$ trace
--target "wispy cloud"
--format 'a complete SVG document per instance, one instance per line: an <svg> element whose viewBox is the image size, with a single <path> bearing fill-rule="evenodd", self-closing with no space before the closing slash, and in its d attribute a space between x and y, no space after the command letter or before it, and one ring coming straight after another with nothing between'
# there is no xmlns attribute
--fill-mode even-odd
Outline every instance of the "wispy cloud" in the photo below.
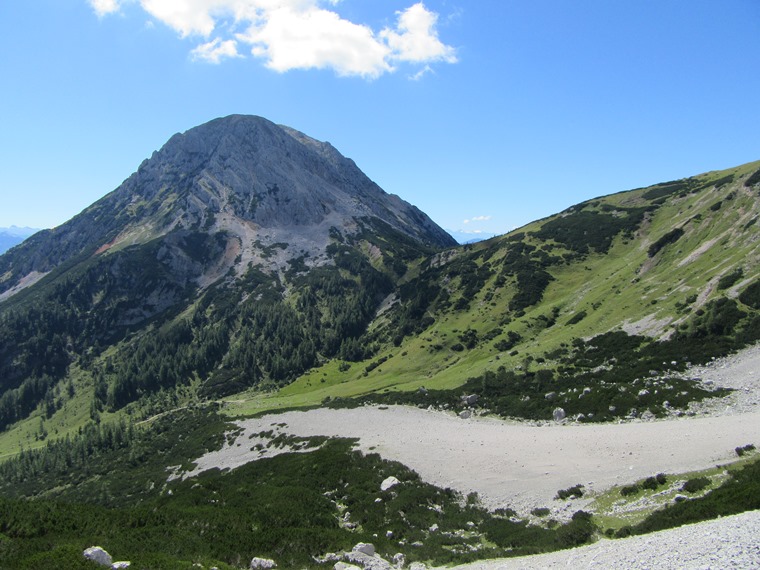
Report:
<svg viewBox="0 0 760 570"><path fill-rule="evenodd" d="M227 58L242 56L243 50L262 60L267 67L278 72L300 69L331 69L339 75L372 78L394 71L402 64L421 66L410 78L418 79L430 71L430 63L453 63L457 61L455 49L440 40L437 29L438 14L427 9L422 1L396 13L396 25L377 31L366 25L343 18L335 9L341 0L87 0L99 17L118 12L123 5L136 3L153 18L172 28L183 38L201 37L203 41L191 50L191 58L218 64Z"/></svg>
<svg viewBox="0 0 760 570"><path fill-rule="evenodd" d="M200 60L215 64L220 63L222 59L240 57L240 55L237 50L237 43L233 40L228 40L222 41L219 37L211 41L198 46L191 51L191 57L195 60Z"/></svg>
<svg viewBox="0 0 760 570"><path fill-rule="evenodd" d="M483 215L479 216L475 216L475 217L463 220L462 224L468 224L474 222L487 221L492 219L492 215Z"/></svg>
<svg viewBox="0 0 760 570"><path fill-rule="evenodd" d="M120 4L119 0L88 0L93 9L97 15L101 17L118 11L120 6L118 5Z"/></svg>

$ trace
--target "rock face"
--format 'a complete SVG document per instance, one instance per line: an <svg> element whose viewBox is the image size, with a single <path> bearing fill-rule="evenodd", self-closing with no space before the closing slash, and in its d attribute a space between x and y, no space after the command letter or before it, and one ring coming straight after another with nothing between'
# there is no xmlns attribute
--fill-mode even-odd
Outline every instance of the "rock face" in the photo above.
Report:
<svg viewBox="0 0 760 570"><path fill-rule="evenodd" d="M0 293L13 289L34 272L45 274L70 258L92 251L99 255L113 248L145 243L170 233L199 231L226 236L227 250L219 253L221 264L210 268L168 246L164 253L175 271L183 269L190 279L202 284L223 274L233 266L246 266L252 261L281 269L288 260L307 254L312 261L324 253L334 231L352 235L373 224L383 224L422 244L434 247L453 247L457 243L420 210L377 186L351 161L326 142L321 142L293 129L277 125L261 117L236 115L214 120L174 136L118 188L57 229L42 231L0 260L0 274L7 276L0 283ZM275 244L288 244L284 251L271 251Z"/></svg>

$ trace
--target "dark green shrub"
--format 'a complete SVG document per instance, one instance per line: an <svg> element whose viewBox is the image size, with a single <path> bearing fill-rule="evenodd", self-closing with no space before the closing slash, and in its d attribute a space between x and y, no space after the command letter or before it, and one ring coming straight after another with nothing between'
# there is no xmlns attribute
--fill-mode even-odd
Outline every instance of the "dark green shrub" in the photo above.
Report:
<svg viewBox="0 0 760 570"><path fill-rule="evenodd" d="M741 457L747 453L748 453L755 450L756 449L754 445L753 444L749 444L742 447L737 447L735 450L737 456Z"/></svg>
<svg viewBox="0 0 760 570"><path fill-rule="evenodd" d="M667 245L674 243L683 236L685 232L682 228L675 228L661 237L648 248L648 256L651 258Z"/></svg>
<svg viewBox="0 0 760 570"><path fill-rule="evenodd" d="M583 311L583 310L576 313L568 320L566 324L568 325L572 325L576 324L585 318L587 315L586 311Z"/></svg>
<svg viewBox="0 0 760 570"><path fill-rule="evenodd" d="M760 184L760 170L757 170L745 181L744 186L746 187L750 187L757 184Z"/></svg>
<svg viewBox="0 0 760 570"><path fill-rule="evenodd" d="M579 484L572 487L558 491L556 498L563 500L570 498L578 498L582 497L584 493L582 484Z"/></svg>
<svg viewBox="0 0 760 570"><path fill-rule="evenodd" d="M760 280L757 280L748 286L738 297L742 303L756 310L760 310Z"/></svg>
<svg viewBox="0 0 760 570"><path fill-rule="evenodd" d="M710 485L710 479L706 477L699 477L687 480L682 486L680 490L691 494L696 493L704 489Z"/></svg>
<svg viewBox="0 0 760 570"><path fill-rule="evenodd" d="M640 490L639 486L635 484L631 485L623 486L620 491L622 496L625 497L637 494Z"/></svg>
<svg viewBox="0 0 760 570"><path fill-rule="evenodd" d="M717 285L717 290L723 290L728 288L735 284L738 280L742 278L743 274L742 268L737 268L732 272L721 277Z"/></svg>
<svg viewBox="0 0 760 570"><path fill-rule="evenodd" d="M548 516L551 512L549 508L541 507L532 509L531 514L537 517L543 517Z"/></svg>

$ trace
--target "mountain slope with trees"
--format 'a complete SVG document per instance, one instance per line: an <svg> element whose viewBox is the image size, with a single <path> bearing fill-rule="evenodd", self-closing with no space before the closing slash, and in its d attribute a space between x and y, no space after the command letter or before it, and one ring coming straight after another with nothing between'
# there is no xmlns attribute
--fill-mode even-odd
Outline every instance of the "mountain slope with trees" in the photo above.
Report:
<svg viewBox="0 0 760 570"><path fill-rule="evenodd" d="M695 401L726 394L688 379L686 368L760 340L760 162L593 199L489 241L459 246L422 212L380 189L331 146L257 117L231 116L175 136L120 187L58 229L39 232L0 259L0 485L0 565L34 568L77 564L85 541L109 541L121 552L155 568L187 568L196 563L234 568L248 565L244 558L263 554L303 566L324 567L315 557L372 537L387 557L400 548L410 559L442 563L568 547L588 541L598 532L589 514L579 510L566 525L531 526L506 509L488 514L477 500L424 484L409 469L351 450L351 441L286 441L264 432L267 447L313 449L309 458L290 453L229 472L213 472L185 482L167 476L207 450L219 448L235 428L227 418L292 407L402 403L547 421L559 410L576 422L600 422L681 414ZM393 472L404 484L401 491L377 495L379 482ZM181 550L160 546L154 537L171 535ZM217 537L238 537L221 547Z"/></svg>

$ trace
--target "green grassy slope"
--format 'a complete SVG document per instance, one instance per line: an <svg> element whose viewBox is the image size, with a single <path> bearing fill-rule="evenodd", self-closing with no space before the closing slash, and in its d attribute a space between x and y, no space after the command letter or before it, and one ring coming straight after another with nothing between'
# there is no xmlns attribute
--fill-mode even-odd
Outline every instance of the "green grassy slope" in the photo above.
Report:
<svg viewBox="0 0 760 570"><path fill-rule="evenodd" d="M327 362L277 392L240 394L229 401L231 412L245 414L261 410L320 404L325 398L350 397L386 390L451 389L463 385L467 379L502 366L508 369L557 368L552 354L579 339L586 339L605 332L618 330L665 340L687 330L697 313L715 299L732 299L760 277L757 216L760 212L759 186L746 185L748 178L760 168L760 161L733 169L595 199L496 239L438 255L407 284L420 291L430 283L443 284L419 313L432 324L398 341L398 315L404 306L403 300L377 317L368 337L386 340L381 351L369 360L353 363ZM530 244L549 258L542 267L552 278L537 302L520 310L511 306L519 290L516 277L502 274L505 260L514 244ZM633 221L615 235L592 235L600 223L627 217ZM568 222L586 213L588 219L580 219L574 236L561 243L562 220ZM483 280L468 289L468 283L474 273L485 267ZM520 335L518 343L510 342L509 333ZM458 273L456 265L470 269Z"/></svg>

